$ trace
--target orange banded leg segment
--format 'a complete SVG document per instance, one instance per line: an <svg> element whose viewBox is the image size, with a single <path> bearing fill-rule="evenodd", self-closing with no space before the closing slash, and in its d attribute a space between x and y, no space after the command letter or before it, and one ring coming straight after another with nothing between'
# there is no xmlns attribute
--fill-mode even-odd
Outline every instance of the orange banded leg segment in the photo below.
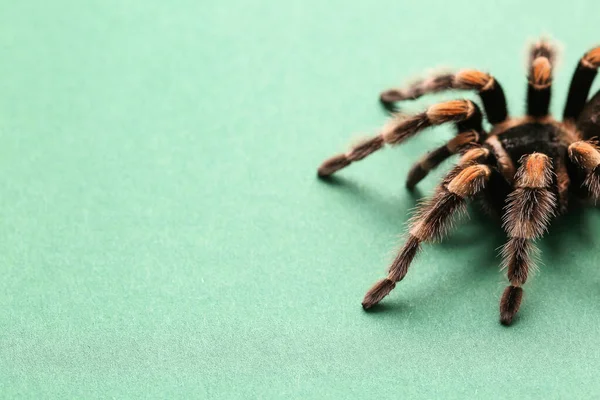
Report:
<svg viewBox="0 0 600 400"><path fill-rule="evenodd" d="M437 104L430 107L424 112L411 116L398 115L382 128L379 135L373 137L351 148L348 152L334 156L324 161L318 170L318 176L323 177L328 176L356 161L360 160L380 149L386 144L397 145L414 136L419 132L429 127L449 123L455 123L459 126L464 127L474 126L480 130L482 116L478 106L469 100L455 100Z"/></svg>
<svg viewBox="0 0 600 400"><path fill-rule="evenodd" d="M430 93L435 93L453 89L477 91L483 103L486 115L490 123L495 124L499 123L505 120L508 114L505 96L501 86L494 77L486 73L472 69L465 69L453 74L440 74L424 79L420 80L405 88L395 88L384 91L380 96L380 100L386 109L394 111L394 103L405 100L413 100Z"/></svg>
<svg viewBox="0 0 600 400"><path fill-rule="evenodd" d="M551 95L552 75L556 51L552 44L545 40L541 40L533 45L530 51L528 83L527 104L527 114L534 117L542 117L548 115Z"/></svg>
<svg viewBox="0 0 600 400"><path fill-rule="evenodd" d="M542 236L555 213L556 207L556 198L551 189L553 174L550 157L540 153L533 153L522 158L521 165L517 172L516 179L516 189L508 196L506 213L504 217L504 227L509 238L502 251L503 261L504 266L507 270L507 275L510 285L506 287L500 302L500 322L505 325L510 325L519 309L523 293L522 286L526 281L533 266L532 256L537 250L533 241Z"/></svg>
<svg viewBox="0 0 600 400"><path fill-rule="evenodd" d="M379 302L393 290L397 283L404 278L412 261L419 250L421 243L441 239L449 227L452 217L458 213L464 212L466 205L466 199L474 195L483 189L491 173L490 167L476 162L487 158L489 152L485 149L479 148L471 150L465 154L459 163L438 188L434 196L422 205L414 218L409 231L408 239L390 266L387 277L377 282L366 294L362 303L363 309L368 309Z"/></svg>
<svg viewBox="0 0 600 400"><path fill-rule="evenodd" d="M570 159L580 168L586 172L587 176L583 183L583 184L588 190L594 201L598 201L600 198L600 152L595 142L591 141L579 141L570 145L568 151Z"/></svg>

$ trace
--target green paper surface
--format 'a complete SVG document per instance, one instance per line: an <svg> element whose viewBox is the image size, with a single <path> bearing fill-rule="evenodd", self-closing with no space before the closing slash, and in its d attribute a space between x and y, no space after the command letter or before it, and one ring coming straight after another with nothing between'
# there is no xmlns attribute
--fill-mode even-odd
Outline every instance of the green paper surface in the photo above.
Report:
<svg viewBox="0 0 600 400"><path fill-rule="evenodd" d="M26 0L2 2L0 14L0 398L201 398L205 399L490 398L596 398L600 390L600 272L598 260L600 209L579 208L555 222L542 242L540 271L527 285L523 306L515 325L507 329L498 323L498 301L507 280L499 270L498 250L505 238L500 226L473 209L444 243L425 246L406 278L375 312L365 313L359 305L365 291L384 274L417 199L429 194L451 163L445 163L410 194L403 185L408 169L422 154L453 136L449 127L430 130L402 146L383 151L346 169L330 184L315 179L320 161L345 149L352 141L374 132L388 119L377 103L378 93L440 66L479 68L493 73L505 88L512 116L523 113L526 84L525 43L547 33L565 45L553 84L552 112L560 116L574 65L584 52L600 42L598 1L558 2L530 1L287 1ZM476 98L470 93L447 93L405 105L410 113L442 99Z"/></svg>

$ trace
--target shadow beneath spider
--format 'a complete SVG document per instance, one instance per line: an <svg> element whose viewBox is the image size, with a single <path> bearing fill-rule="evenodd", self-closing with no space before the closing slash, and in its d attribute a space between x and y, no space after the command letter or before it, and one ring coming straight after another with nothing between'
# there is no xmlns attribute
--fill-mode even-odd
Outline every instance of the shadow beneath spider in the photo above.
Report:
<svg viewBox="0 0 600 400"><path fill-rule="evenodd" d="M368 193L373 190L358 184L355 182L346 178L334 175L332 176L318 177L319 181L330 186L332 186L353 194L358 195L367 200L371 200L376 198L372 193ZM418 187L413 189L406 189L405 194L412 198L415 202L423 198L424 196Z"/></svg>
<svg viewBox="0 0 600 400"><path fill-rule="evenodd" d="M435 279L418 288L412 287L410 297L402 300L392 297L366 311L368 315L392 312L401 314L414 307L406 302L416 304L432 296L444 299L457 296L483 282L490 281L490 291L494 290L494 298L499 300L501 291L507 283L505 273L500 273L501 259L498 253L507 239L499 217L489 216L475 203L471 203L468 208L469 218L460 218L441 243L424 244L425 251L435 246L451 251L469 248L472 254L469 258L475 262L467 262L464 267L455 269L444 282ZM549 231L537 245L543 249L541 268L562 269L561 275L566 273L562 266L568 263L573 252L589 250L593 247L595 240L589 221L590 212L599 212L592 207L574 202L567 213L554 219L551 223ZM328 184L339 188L352 196L359 196L363 202L374 204L380 213L382 207L387 209L386 215L393 217L385 222L407 220L411 214L409 209L401 210L397 205L382 201L374 190L359 185L347 179L338 177L329 177L321 180ZM421 190L415 189L403 192L412 198L415 203L423 197ZM498 280L488 279L492 274L497 278L501 278L501 285L494 285ZM402 282L398 282L395 292L402 291ZM372 212L370 207L363 207L361 212L366 213ZM519 322L522 312L516 316L513 324ZM569 247L569 251L565 252L565 246ZM417 257L415 264L420 263ZM410 279L410 273L405 278Z"/></svg>
<svg viewBox="0 0 600 400"><path fill-rule="evenodd" d="M375 314L388 313L391 311L400 313L408 311L411 308L405 304L401 302L388 302L384 303L380 303L373 306L367 310L362 310L368 314Z"/></svg>
<svg viewBox="0 0 600 400"><path fill-rule="evenodd" d="M556 218L552 221L548 232L538 245L542 250L540 268L550 269L555 273L568 275L572 275L577 272L569 268L575 254L581 254L594 249L598 243L597 239L597 230L594 230L589 217L599 211L596 207L585 204L573 204L567 213Z"/></svg>
<svg viewBox="0 0 600 400"><path fill-rule="evenodd" d="M320 177L319 181L335 188L338 193L344 193L349 195L353 200L360 200L354 205L360 207L361 214L365 214L371 211L370 217L374 219L382 219L386 224L390 221L402 221L402 218L406 215L408 210L403 210L400 206L400 201L395 198L383 195L372 188L365 185L358 184L346 178L335 176ZM418 192L411 195L415 201L422 196ZM365 204L373 205L375 207L365 207ZM399 225L400 229L403 226Z"/></svg>
<svg viewBox="0 0 600 400"><path fill-rule="evenodd" d="M455 227L441 244L437 243L433 244L427 243L423 245L425 251L435 247L454 250L468 246L472 252L476 248L474 256L468 257L478 261L475 263L466 261L465 269L458 269L449 282L444 282L433 280L431 284L419 288L416 296L411 295L410 299L411 303L431 296L448 296L455 295L464 290L465 285L472 285L474 281L478 281L492 273L496 273L497 269L490 269L489 266L498 266L497 249L504 242L504 234L498 221L494 223L494 228L490 229L490 221L483 211L477 207L469 206L469 212L470 218L460 218ZM335 176L320 179L325 183L338 189L352 197L361 198L361 214L369 214L370 219L376 219L384 209L384 223L389 226L392 222L400 234L406 229L405 224L412 214L412 207L401 206L401 201L394 202L383 200L374 189L360 185L348 179ZM399 312L405 311L413 307L397 300L391 299L366 310L368 314L377 314L390 311ZM414 207L423 197L423 193L416 187L415 189L402 191L401 196L409 196L413 201ZM389 249L394 253L400 248L400 242L396 248ZM402 283L399 283L395 291L401 291Z"/></svg>

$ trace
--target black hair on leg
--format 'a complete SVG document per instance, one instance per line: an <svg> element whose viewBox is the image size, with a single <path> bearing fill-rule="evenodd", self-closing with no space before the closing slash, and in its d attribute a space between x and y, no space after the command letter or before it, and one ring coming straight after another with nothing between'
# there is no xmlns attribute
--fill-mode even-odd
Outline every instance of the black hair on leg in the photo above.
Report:
<svg viewBox="0 0 600 400"><path fill-rule="evenodd" d="M394 103L405 100L414 100L426 94L439 92L452 89L467 90L474 90L478 92L483 104L486 116L491 124L496 124L506 120L508 113L506 100L503 89L500 84L495 78L488 74L477 70L469 69L465 69L453 74L440 74L424 79L420 80L405 88L398 88L386 90L380 94L380 103L389 111L397 111Z"/></svg>
<svg viewBox="0 0 600 400"><path fill-rule="evenodd" d="M477 143L480 138L480 134L473 130L459 134L442 146L432 151L424 156L412 166L408 174L406 185L408 189L412 189L423 179L427 176L429 172L437 167L441 163L453 155Z"/></svg>
<svg viewBox="0 0 600 400"><path fill-rule="evenodd" d="M466 126L477 126L481 131L481 111L476 104L468 100L455 100L437 104L430 107L424 112L411 116L399 115L392 119L387 125L383 127L380 134L367 140L352 148L348 152L331 157L322 163L318 170L318 177L328 176L356 161L361 160L369 155L382 148L384 144L397 145L414 136L419 132L429 127L446 123L462 123Z"/></svg>
<svg viewBox="0 0 600 400"><path fill-rule="evenodd" d="M555 56L555 50L551 44L545 40L541 40L533 45L530 51L528 83L527 102L527 115L534 117L542 117L548 115L551 94L552 76L552 72Z"/></svg>
<svg viewBox="0 0 600 400"><path fill-rule="evenodd" d="M587 52L579 61L571 81L563 116L564 121L576 121L583 109L587 101L592 84L597 74L597 70L600 66L600 46Z"/></svg>
<svg viewBox="0 0 600 400"><path fill-rule="evenodd" d="M522 299L523 295L523 291L522 287L509 285L505 289L501 298L500 307L500 320L503 325L511 325L514 315L518 312Z"/></svg>

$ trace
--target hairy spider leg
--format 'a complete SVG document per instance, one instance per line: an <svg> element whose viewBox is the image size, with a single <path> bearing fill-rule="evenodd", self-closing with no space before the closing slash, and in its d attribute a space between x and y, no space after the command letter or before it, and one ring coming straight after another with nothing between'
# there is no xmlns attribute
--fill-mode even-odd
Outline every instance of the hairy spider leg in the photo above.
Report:
<svg viewBox="0 0 600 400"><path fill-rule="evenodd" d="M491 173L490 166L485 164L490 154L488 149L480 147L469 150L465 153L457 165L443 180L432 197L421 205L412 221L407 241L390 266L387 277L377 282L366 294L362 303L363 309L368 309L380 301L393 290L397 282L401 281L405 276L411 263L418 251L421 243L441 239L450 226L452 217L458 213L465 211L467 199L473 196L483 189Z"/></svg>
<svg viewBox="0 0 600 400"><path fill-rule="evenodd" d="M533 241L542 236L555 213L556 207L556 197L551 188L553 181L553 175L552 162L547 155L540 153L532 153L521 158L521 165L517 171L515 189L508 197L503 226L508 236L508 240L502 250L503 264L507 271L507 277L510 283L506 288L500 300L500 322L505 325L510 325L519 309L523 293L522 286L526 281L533 266L532 256L537 250Z"/></svg>
<svg viewBox="0 0 600 400"><path fill-rule="evenodd" d="M429 172L437 167L441 163L451 156L478 144L481 136L480 133L474 130L464 132L460 133L455 137L443 145L426 154L410 168L406 183L407 188L412 190L419 182L427 176Z"/></svg>
<svg viewBox="0 0 600 400"><path fill-rule="evenodd" d="M328 176L356 161L361 160L379 149L383 148L384 144L397 145L414 136L419 132L429 127L454 122L460 128L467 126L469 130L475 127L477 131L481 131L482 114L478 106L470 100L455 100L437 104L430 107L424 112L410 116L398 115L382 128L381 133L353 147L347 152L332 157L324 161L318 170L318 177Z"/></svg>
<svg viewBox="0 0 600 400"><path fill-rule="evenodd" d="M567 99L563 115L563 120L568 121L575 122L584 108L587 101L592 84L597 74L597 70L600 66L600 47L597 47L584 54L578 63L571 81Z"/></svg>
<svg viewBox="0 0 600 400"><path fill-rule="evenodd" d="M410 85L404 88L395 88L387 90L381 93L380 98L381 103L388 111L396 111L395 103L404 100L413 100L430 93L435 93L453 89L477 91L482 101L485 113L489 122L494 125L506 120L508 113L507 108L507 104L504 92L499 82L492 76L486 73L472 69L465 69L453 74L439 74L417 81Z"/></svg>
<svg viewBox="0 0 600 400"><path fill-rule="evenodd" d="M458 132L457 136L449 141L444 145L426 154L412 166L408 173L406 185L408 189L414 189L417 183L426 177L430 171L434 169L442 162L451 156L457 153L467 149L471 146L482 143L488 134L482 129L482 118L469 118L456 123L456 127Z"/></svg>
<svg viewBox="0 0 600 400"><path fill-rule="evenodd" d="M553 63L554 65L556 51L552 44L545 40L540 40L533 45L530 50L529 57L528 89L527 96L527 115L534 117L543 117L548 115L551 95L552 77Z"/></svg>
<svg viewBox="0 0 600 400"><path fill-rule="evenodd" d="M586 177L582 185L587 188L594 201L598 201L600 198L600 151L598 150L597 141L579 141L572 144L568 147L569 158L580 168L586 172Z"/></svg>

